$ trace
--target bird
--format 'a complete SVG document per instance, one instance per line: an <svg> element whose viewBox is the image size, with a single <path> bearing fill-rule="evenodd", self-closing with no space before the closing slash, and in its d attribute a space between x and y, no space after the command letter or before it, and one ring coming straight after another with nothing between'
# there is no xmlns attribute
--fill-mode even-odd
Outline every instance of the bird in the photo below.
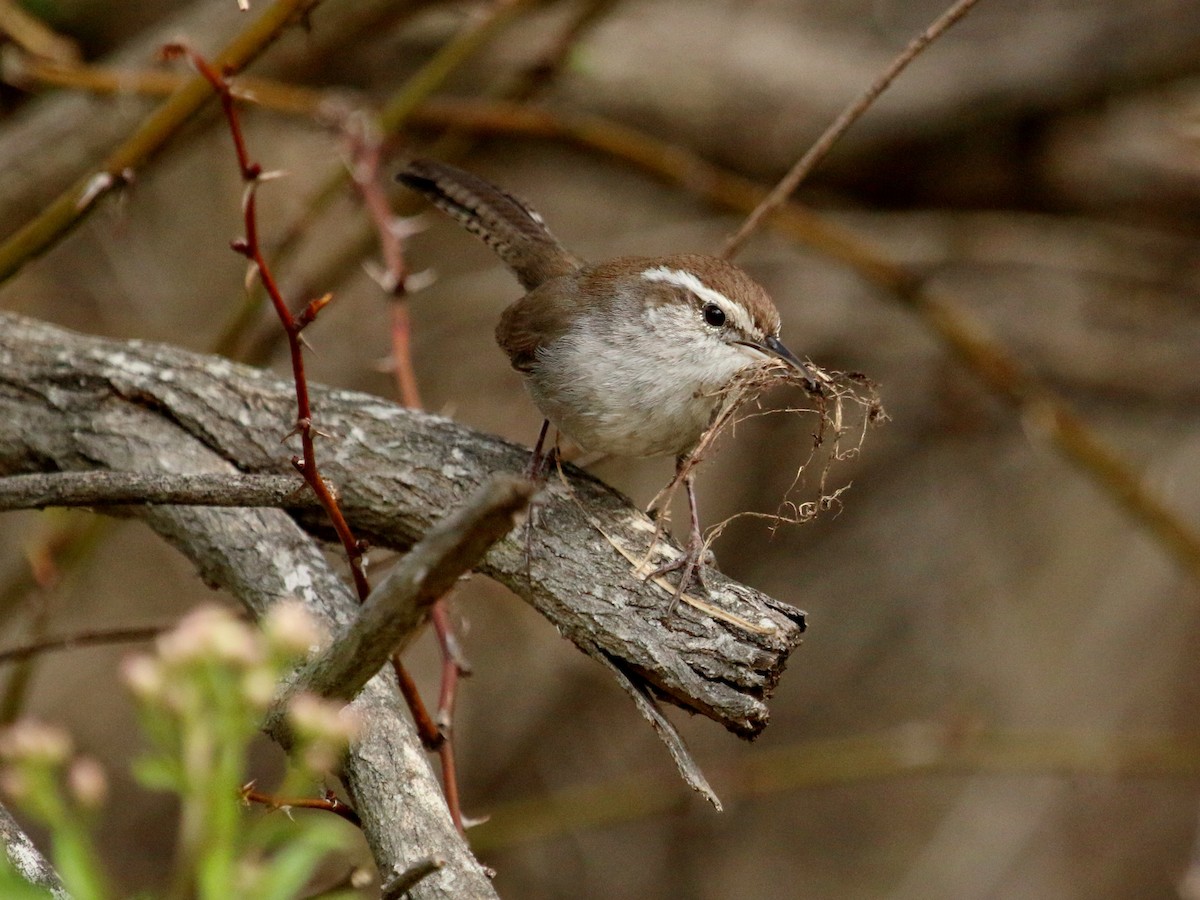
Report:
<svg viewBox="0 0 1200 900"><path fill-rule="evenodd" d="M652 572L647 579L681 571L671 609L695 577L703 589L704 546L689 457L712 421L722 390L747 369L778 359L800 375L810 393L821 394L814 370L781 343L781 317L768 292L743 269L719 257L690 253L655 256L623 256L597 263L587 263L563 247L531 205L478 175L434 159L409 159L396 177L485 243L514 274L526 293L502 311L495 335L544 419L531 471L540 470L542 445L550 424L584 450L624 457L673 456L687 496L690 518L689 537L683 555Z"/></svg>

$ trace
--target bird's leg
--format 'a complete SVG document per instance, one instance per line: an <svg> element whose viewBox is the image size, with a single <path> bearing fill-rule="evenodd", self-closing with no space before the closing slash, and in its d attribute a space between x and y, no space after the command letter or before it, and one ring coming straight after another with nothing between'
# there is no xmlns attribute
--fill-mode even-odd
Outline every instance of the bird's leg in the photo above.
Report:
<svg viewBox="0 0 1200 900"><path fill-rule="evenodd" d="M547 467L547 463L553 453L553 449L548 452L544 452L544 447L548 432L551 423L548 419L544 419L529 464L526 474L530 480L539 483L544 479L544 471Z"/></svg>
<svg viewBox="0 0 1200 900"><path fill-rule="evenodd" d="M544 450L550 424L549 419L544 419L526 473L527 478L539 488L543 486L548 477L548 466L555 452L554 447L549 451ZM536 496L530 504L524 527L525 558L527 581L532 581L531 565L533 532L538 514L539 504Z"/></svg>
<svg viewBox="0 0 1200 900"><path fill-rule="evenodd" d="M698 512L693 476L687 457L680 457L677 463L677 478L682 480L687 497L690 517L689 535L684 552L676 559L660 567L646 576L646 580L654 579L673 571L681 571L680 579L667 612L669 616L673 613L681 596L685 593L694 578L704 593L708 594L709 590L704 578L705 557L706 550Z"/></svg>

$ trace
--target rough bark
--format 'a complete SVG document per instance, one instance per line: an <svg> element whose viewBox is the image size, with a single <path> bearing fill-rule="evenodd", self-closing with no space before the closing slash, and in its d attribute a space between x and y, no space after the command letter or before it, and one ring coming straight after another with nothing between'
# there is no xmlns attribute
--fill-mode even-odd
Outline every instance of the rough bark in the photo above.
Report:
<svg viewBox="0 0 1200 900"><path fill-rule="evenodd" d="M43 325L0 316L0 358L3 417L0 470L34 466L42 469L92 467L183 472L235 472L233 465L173 419L171 410L120 377L111 383L85 363L122 366L149 376L154 349L146 346L122 350L118 343L92 344ZM344 781L384 881L433 854L448 863L413 889L412 897L428 900L495 897L489 880L452 824L436 777L429 766L393 681L380 674L353 701L364 727L345 764ZM331 569L318 544L282 510L168 506L151 506L137 510L145 522L189 556L206 582L229 590L257 615L284 597L297 597L334 627L350 622L359 606L343 580ZM217 370L232 371L225 363L212 359ZM83 371L71 372L74 363L83 363ZM23 364L11 351L19 345ZM42 353L42 367L33 362Z"/></svg>
<svg viewBox="0 0 1200 900"><path fill-rule="evenodd" d="M530 602L585 653L613 661L661 695L744 736L755 736L768 722L766 701L803 629L802 612L713 573L715 615L683 603L669 616L667 593L637 576L633 562L645 555L655 526L623 496L578 470L568 469L566 483L552 478L541 500L528 554L524 535L516 533L493 547L480 569ZM230 471L277 473L290 470L291 448L279 438L290 430L295 410L291 384L224 360L142 342L115 342L72 334L37 321L0 313L0 473L89 469L205 471L216 462ZM386 401L358 393L317 389L313 399L318 428L334 436L319 446L324 473L338 489L345 514L360 537L399 550L412 545L445 511L459 506L491 473L523 471L528 451L435 416L408 411ZM242 583L243 555L258 555L259 536L249 533L217 557L198 552L186 522L227 512L150 508L139 513L193 556L202 575L241 594L257 587ZM320 513L296 513L301 525L320 531ZM237 512L240 522L271 512ZM660 542L658 553L679 552Z"/></svg>
<svg viewBox="0 0 1200 900"><path fill-rule="evenodd" d="M0 848L5 854L12 868L32 885L45 889L53 900L71 900L71 896L65 889L57 873L5 808L0 805Z"/></svg>

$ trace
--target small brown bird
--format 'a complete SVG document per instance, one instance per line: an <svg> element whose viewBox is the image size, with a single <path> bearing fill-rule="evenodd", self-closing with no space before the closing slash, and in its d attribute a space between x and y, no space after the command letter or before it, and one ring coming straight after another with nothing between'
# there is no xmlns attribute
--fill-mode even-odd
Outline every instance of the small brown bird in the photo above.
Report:
<svg viewBox="0 0 1200 900"><path fill-rule="evenodd" d="M804 374L810 392L821 391L809 368L779 341L780 315L766 291L743 270L719 258L691 253L657 257L622 257L595 264L583 263L556 240L539 214L509 193L478 176L440 162L413 159L397 177L484 241L515 274L528 293L504 310L495 334L546 420L584 449L621 456L675 455L688 496L691 525L686 553L651 576L682 569L676 600L700 570L703 546L691 473L682 465L710 424L722 390L739 372L773 358L785 361Z"/></svg>

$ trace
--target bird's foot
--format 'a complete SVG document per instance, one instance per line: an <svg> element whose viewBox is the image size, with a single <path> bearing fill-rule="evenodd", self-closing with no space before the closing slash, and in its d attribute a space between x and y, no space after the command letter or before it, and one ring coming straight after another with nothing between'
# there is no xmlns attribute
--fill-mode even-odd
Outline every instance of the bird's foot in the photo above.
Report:
<svg viewBox="0 0 1200 900"><path fill-rule="evenodd" d="M680 572L679 580L674 590L668 610L668 616L673 614L679 601L694 584L707 597L712 595L705 577L705 568L715 566L715 556L705 545L703 539L696 535L677 558L664 564L645 576L645 581L652 581L672 572Z"/></svg>
<svg viewBox="0 0 1200 900"><path fill-rule="evenodd" d="M544 420L538 439L527 466L525 475L538 491L530 502L524 525L524 547L526 578L532 584L533 533L537 526L541 505L545 502L541 498L541 489L545 487L549 479L550 472L558 466L558 448L556 443L546 449L546 438L550 424L549 420Z"/></svg>

